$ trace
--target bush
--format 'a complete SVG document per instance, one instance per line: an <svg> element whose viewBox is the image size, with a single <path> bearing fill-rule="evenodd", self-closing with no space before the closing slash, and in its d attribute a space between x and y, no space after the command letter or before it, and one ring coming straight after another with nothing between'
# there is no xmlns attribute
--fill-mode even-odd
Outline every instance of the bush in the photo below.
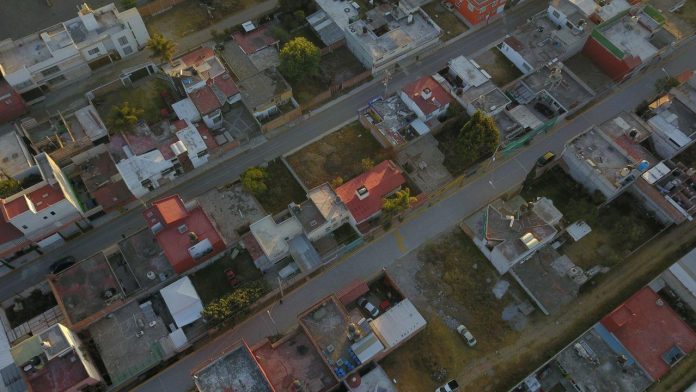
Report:
<svg viewBox="0 0 696 392"><path fill-rule="evenodd" d="M4 180L0 180L0 198L6 198L13 195L18 192L22 189L21 185L18 181L13 178L9 178Z"/></svg>
<svg viewBox="0 0 696 392"><path fill-rule="evenodd" d="M232 318L244 315L248 312L250 307L268 291L264 280L259 280L239 288L227 295L217 299L206 305L201 314L205 319L215 323L220 323L228 320Z"/></svg>

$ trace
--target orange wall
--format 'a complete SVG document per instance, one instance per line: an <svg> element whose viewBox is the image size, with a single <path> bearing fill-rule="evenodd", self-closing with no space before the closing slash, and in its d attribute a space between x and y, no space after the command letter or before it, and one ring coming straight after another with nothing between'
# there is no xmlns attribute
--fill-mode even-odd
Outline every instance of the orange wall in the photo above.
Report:
<svg viewBox="0 0 696 392"><path fill-rule="evenodd" d="M472 24L485 23L487 18L496 15L497 9L505 4L506 0L481 0L480 2L473 0L449 0L460 13ZM469 8L470 3L474 10L472 12ZM483 7L486 9L482 12Z"/></svg>

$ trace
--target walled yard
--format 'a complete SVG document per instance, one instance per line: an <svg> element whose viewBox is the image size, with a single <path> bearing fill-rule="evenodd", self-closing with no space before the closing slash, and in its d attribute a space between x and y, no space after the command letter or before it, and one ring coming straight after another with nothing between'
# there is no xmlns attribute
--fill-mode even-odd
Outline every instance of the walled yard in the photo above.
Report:
<svg viewBox="0 0 696 392"><path fill-rule="evenodd" d="M483 52L473 59L490 75L493 82L499 87L503 87L523 75L512 62L510 62L495 46L489 50Z"/></svg>
<svg viewBox="0 0 696 392"><path fill-rule="evenodd" d="M214 300L232 292L234 288L227 276L226 271L230 268L236 275L238 284L242 284L262 279L261 273L254 265L249 254L245 251L241 251L234 259L230 255L226 255L191 275L192 282L204 305L209 303Z"/></svg>
<svg viewBox="0 0 696 392"><path fill-rule="evenodd" d="M267 178L264 182L267 184L268 190L264 193L255 195L256 198L266 212L270 214L276 214L286 209L290 202L300 203L306 199L305 191L292 175L284 163L279 159L276 159L266 164Z"/></svg>
<svg viewBox="0 0 696 392"><path fill-rule="evenodd" d="M309 189L327 182L331 183L335 179L340 177L343 181L347 181L363 172L362 160L368 158L375 164L387 159L391 159L391 151L385 149L375 140L373 136L356 121L334 132L307 146L287 157L287 161L303 183Z"/></svg>
<svg viewBox="0 0 696 392"><path fill-rule="evenodd" d="M612 87L613 83L612 79L608 76L599 68L586 56L581 53L579 53L564 61L563 63L596 93L600 93Z"/></svg>
<svg viewBox="0 0 696 392"><path fill-rule="evenodd" d="M128 102L131 107L142 109L143 113L141 117L147 124L154 124L158 122L162 119L160 110L167 107L162 94L172 94L170 87L166 82L155 77L150 76L137 81L128 87L122 87L117 90L98 97L94 100L96 108L110 130L113 126L110 119L113 107Z"/></svg>
<svg viewBox="0 0 696 392"><path fill-rule="evenodd" d="M440 1L433 1L421 7L443 31L440 39L445 42L463 33L468 30L468 27L453 13L457 11L451 11L444 6Z"/></svg>

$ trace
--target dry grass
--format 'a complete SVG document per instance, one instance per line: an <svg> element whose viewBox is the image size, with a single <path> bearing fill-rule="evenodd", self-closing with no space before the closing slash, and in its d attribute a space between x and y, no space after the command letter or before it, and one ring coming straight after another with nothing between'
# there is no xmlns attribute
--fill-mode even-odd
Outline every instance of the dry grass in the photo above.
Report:
<svg viewBox="0 0 696 392"><path fill-rule="evenodd" d="M452 11L450 11L441 5L439 1L433 1L421 8L423 9L444 32L440 38L444 41L447 41L463 33L469 29L462 21L460 21Z"/></svg>
<svg viewBox="0 0 696 392"><path fill-rule="evenodd" d="M475 61L491 75L492 80L497 86L502 87L508 84L522 75L522 74L516 66L511 62L495 47L493 47L476 58Z"/></svg>
<svg viewBox="0 0 696 392"><path fill-rule="evenodd" d="M370 133L357 122L353 122L313 143L303 148L297 152L287 157L287 160L306 187L310 189L339 177L347 181L363 172L363 168L361 164L362 159L369 158L376 164L386 159L390 159L392 154L378 143Z"/></svg>

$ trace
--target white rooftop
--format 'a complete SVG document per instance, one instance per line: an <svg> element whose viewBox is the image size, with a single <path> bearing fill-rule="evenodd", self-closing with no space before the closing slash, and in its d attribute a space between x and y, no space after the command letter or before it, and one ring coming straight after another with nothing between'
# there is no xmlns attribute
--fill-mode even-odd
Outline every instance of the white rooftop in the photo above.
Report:
<svg viewBox="0 0 696 392"><path fill-rule="evenodd" d="M409 299L404 299L385 312L370 323L371 328L380 338L388 348L395 347L405 340L409 339L412 335L418 331L426 325L426 321Z"/></svg>
<svg viewBox="0 0 696 392"><path fill-rule="evenodd" d="M265 217L250 225L250 230L259 244L265 255L273 262L277 261L289 253L289 249L288 241L302 233L302 226L299 220L293 216L280 223L276 223L271 215Z"/></svg>
<svg viewBox="0 0 696 392"><path fill-rule="evenodd" d="M342 30L346 30L352 21L351 19L356 20L359 14L357 10L351 6L350 2L346 1L328 0L317 0L316 2L319 6Z"/></svg>
<svg viewBox="0 0 696 392"><path fill-rule="evenodd" d="M449 66L450 70L463 80L464 84L469 86L478 87L484 84L490 80L490 76L480 69L475 62L471 61L463 56L459 56L449 61Z"/></svg>
<svg viewBox="0 0 696 392"><path fill-rule="evenodd" d="M138 156L131 156L118 162L116 166L118 170L130 190L141 188L142 181L160 176L162 171L172 167L172 162L166 159L159 150L154 150Z"/></svg>
<svg viewBox="0 0 696 392"><path fill-rule="evenodd" d="M680 148L686 146L691 142L691 138L679 129L678 125L678 115L669 110L664 110L648 120L648 123L653 127L656 132L661 133Z"/></svg>
<svg viewBox="0 0 696 392"><path fill-rule="evenodd" d="M605 2L604 6L599 7L597 13L603 21L605 21L632 7L626 0L612 0Z"/></svg>
<svg viewBox="0 0 696 392"><path fill-rule="evenodd" d="M696 248L685 255L668 269L684 286L691 294L692 296L696 297Z"/></svg>
<svg viewBox="0 0 696 392"><path fill-rule="evenodd" d="M613 23L601 30L601 33L614 45L627 54L639 57L643 63L651 58L659 50L650 41L653 33L641 25L634 16L634 19L628 15L620 20Z"/></svg>
<svg viewBox="0 0 696 392"><path fill-rule="evenodd" d="M344 216L347 216L348 210L332 188L327 184L322 184L308 191L307 196L315 205L326 221L339 220Z"/></svg>
<svg viewBox="0 0 696 392"><path fill-rule="evenodd" d="M89 105L78 110L74 114L90 141L95 141L106 136L108 132L97 111L91 103Z"/></svg>
<svg viewBox="0 0 696 392"><path fill-rule="evenodd" d="M194 155L207 149L205 142L197 129L190 121L187 121L187 127L180 130L176 133L177 138L182 142L185 147L187 152Z"/></svg>
<svg viewBox="0 0 696 392"><path fill-rule="evenodd" d="M4 134L0 135L0 168L7 176L14 176L22 172L31 167L31 156L17 133L13 130Z"/></svg>
<svg viewBox="0 0 696 392"><path fill-rule="evenodd" d="M178 328L181 328L192 323L201 318L201 313L203 309L203 304L190 280L189 276L186 276L160 290L162 296Z"/></svg>
<svg viewBox="0 0 696 392"><path fill-rule="evenodd" d="M190 98L186 98L172 104L172 107L175 113L180 120L196 121L200 120L200 115Z"/></svg>
<svg viewBox="0 0 696 392"><path fill-rule="evenodd" d="M652 185L671 172L671 169L663 162L661 162L642 174L643 179L647 182Z"/></svg>

